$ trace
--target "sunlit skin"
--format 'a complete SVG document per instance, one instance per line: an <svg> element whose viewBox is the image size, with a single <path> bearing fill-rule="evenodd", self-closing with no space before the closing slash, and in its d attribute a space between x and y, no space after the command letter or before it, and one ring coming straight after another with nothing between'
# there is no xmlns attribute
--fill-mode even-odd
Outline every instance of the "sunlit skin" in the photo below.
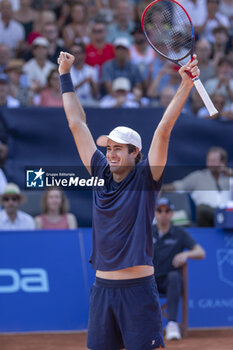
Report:
<svg viewBox="0 0 233 350"><path fill-rule="evenodd" d="M61 192L56 190L52 190L50 191L49 192L47 198L48 214L60 214L60 211L62 200Z"/></svg>
<svg viewBox="0 0 233 350"><path fill-rule="evenodd" d="M120 144L113 141L109 139L107 143L107 148L106 157L108 162L110 166L110 169L113 174L113 177L114 181L119 182L123 180L132 170L135 166L135 159L139 151L140 150L136 149L137 150L129 154L128 149L128 145L124 144Z"/></svg>
<svg viewBox="0 0 233 350"><path fill-rule="evenodd" d="M221 157L220 152L216 151L212 151L207 154L206 163L207 168L209 168L209 169L215 178L218 178L221 172L221 171L226 164L227 163L223 160L221 160Z"/></svg>

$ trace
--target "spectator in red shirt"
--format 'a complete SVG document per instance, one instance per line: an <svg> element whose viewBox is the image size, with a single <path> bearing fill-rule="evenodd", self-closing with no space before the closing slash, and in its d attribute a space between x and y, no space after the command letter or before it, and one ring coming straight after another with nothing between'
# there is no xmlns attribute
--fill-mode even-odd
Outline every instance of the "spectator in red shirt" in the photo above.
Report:
<svg viewBox="0 0 233 350"><path fill-rule="evenodd" d="M97 67L99 71L99 76L101 73L101 68L103 64L107 61L112 59L115 57L113 45L107 42L106 43L107 28L106 24L104 21L100 20L96 20L93 24L92 28L91 29L91 42L86 48L86 63L91 66L96 67Z"/></svg>

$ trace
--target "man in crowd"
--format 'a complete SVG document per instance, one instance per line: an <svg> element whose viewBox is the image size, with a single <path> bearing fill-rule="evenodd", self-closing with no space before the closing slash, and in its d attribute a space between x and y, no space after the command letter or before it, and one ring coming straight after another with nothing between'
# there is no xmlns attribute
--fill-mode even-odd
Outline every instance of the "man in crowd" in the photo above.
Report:
<svg viewBox="0 0 233 350"><path fill-rule="evenodd" d="M3 192L0 198L1 200L1 205L3 206L3 210L0 211L0 230L31 230L35 229L34 219L28 214L18 209L20 205L24 202L25 198L23 194L21 193L20 189L16 184L12 183L8 183Z"/></svg>
<svg viewBox="0 0 233 350"><path fill-rule="evenodd" d="M230 199L229 177L231 174L232 169L226 167L227 159L227 153L222 147L212 147L207 151L206 162L206 169L198 170L192 172L182 179L173 182L169 184L164 185L162 189L164 192L169 191L184 191L191 192L191 196L196 206L196 219L198 226L207 227L214 225L214 215L215 209L224 207Z"/></svg>
<svg viewBox="0 0 233 350"><path fill-rule="evenodd" d="M180 340L181 336L177 321L178 308L182 290L182 282L181 267L186 263L189 258L194 259L202 259L205 257L205 253L202 247L182 228L178 226L173 226L171 221L172 219L174 209L173 205L167 198L163 197L158 200L155 213L156 223L152 228L154 247L154 255L155 277L159 293L166 295L167 303L168 322L166 328L166 339L169 340L175 339ZM184 249L188 249L185 252Z"/></svg>

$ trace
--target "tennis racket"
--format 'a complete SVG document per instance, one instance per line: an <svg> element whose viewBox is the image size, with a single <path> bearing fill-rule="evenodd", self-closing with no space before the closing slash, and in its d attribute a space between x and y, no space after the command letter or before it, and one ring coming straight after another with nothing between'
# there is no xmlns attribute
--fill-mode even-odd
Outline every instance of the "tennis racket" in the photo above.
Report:
<svg viewBox="0 0 233 350"><path fill-rule="evenodd" d="M195 40L194 31L190 17L185 9L175 0L156 0L149 4L145 9L143 13L141 22L143 30L147 40L153 49L159 54L178 65L181 67L186 64L193 57ZM202 83L198 77L194 77L188 70L187 73L191 78L210 115L213 116L218 113Z"/></svg>

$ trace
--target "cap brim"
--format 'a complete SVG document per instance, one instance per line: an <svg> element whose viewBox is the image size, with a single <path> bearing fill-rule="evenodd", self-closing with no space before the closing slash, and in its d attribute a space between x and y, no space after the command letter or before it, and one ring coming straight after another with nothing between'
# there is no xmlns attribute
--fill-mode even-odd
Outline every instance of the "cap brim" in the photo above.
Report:
<svg viewBox="0 0 233 350"><path fill-rule="evenodd" d="M107 135L103 135L99 137L98 136L97 142L96 140L97 145L101 147L105 147L107 146L107 142L109 139L117 143L122 144L128 144L128 142L126 142L119 138L115 137L110 137Z"/></svg>

